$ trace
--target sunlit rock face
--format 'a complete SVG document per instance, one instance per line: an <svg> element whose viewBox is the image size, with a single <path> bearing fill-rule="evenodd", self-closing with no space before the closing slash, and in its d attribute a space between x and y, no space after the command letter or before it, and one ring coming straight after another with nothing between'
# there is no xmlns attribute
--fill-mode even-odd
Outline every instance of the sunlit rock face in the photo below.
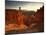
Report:
<svg viewBox="0 0 46 35"><path fill-rule="evenodd" d="M6 32L11 32L11 31L14 31L14 32L20 32L21 33L21 32L41 32L44 31L44 28L43 27L44 27L44 7L41 8L39 10L37 10L37 12L34 13L33 11L32 15L26 15L27 13L25 13L26 11L23 13L23 10L13 10L13 9L6 9L6 15L5 15L6 25L5 25L6 30L5 30ZM31 13L31 12L30 12ZM25 13L25 14L24 13Z"/></svg>
<svg viewBox="0 0 46 35"><path fill-rule="evenodd" d="M21 32L21 29L24 29L29 28L25 25L24 24L24 20L23 22L24 16L22 13L23 12L12 10L6 10L6 14L7 12L6 17L6 31L16 30L20 30ZM10 12L11 12L11 13L10 14Z"/></svg>

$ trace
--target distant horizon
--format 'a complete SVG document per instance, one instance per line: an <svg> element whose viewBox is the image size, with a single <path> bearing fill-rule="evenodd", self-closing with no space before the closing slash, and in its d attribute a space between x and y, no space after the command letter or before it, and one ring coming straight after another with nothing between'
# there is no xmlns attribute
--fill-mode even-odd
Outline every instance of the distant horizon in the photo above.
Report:
<svg viewBox="0 0 46 35"><path fill-rule="evenodd" d="M34 11L34 10L26 10L26 9L20 9L24 11ZM12 10L19 10L19 8L17 9L16 8L14 9L14 8L11 8ZM41 8L44 6L40 7ZM37 10L39 10L38 8ZM10 9L10 8L9 9ZM36 11L35 12L36 12Z"/></svg>
<svg viewBox="0 0 46 35"><path fill-rule="evenodd" d="M5 5L6 7L6 9L15 9L19 10L19 8L20 6L22 10L34 11L38 11L36 10L39 9L44 5L41 1L41 3L39 2L40 3L36 2L32 3L34 2L30 2L18 1L7 1Z"/></svg>

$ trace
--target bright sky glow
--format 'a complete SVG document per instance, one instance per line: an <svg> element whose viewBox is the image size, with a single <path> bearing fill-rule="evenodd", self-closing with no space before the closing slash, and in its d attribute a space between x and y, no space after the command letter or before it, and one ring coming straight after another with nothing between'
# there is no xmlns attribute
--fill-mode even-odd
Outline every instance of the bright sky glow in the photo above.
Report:
<svg viewBox="0 0 46 35"><path fill-rule="evenodd" d="M19 9L20 6L22 10L30 10L37 11L38 8L39 10L41 6L42 8L43 4L42 2L26 2L22 1L24 2L20 1L19 2L17 1L10 1L6 2L6 9Z"/></svg>

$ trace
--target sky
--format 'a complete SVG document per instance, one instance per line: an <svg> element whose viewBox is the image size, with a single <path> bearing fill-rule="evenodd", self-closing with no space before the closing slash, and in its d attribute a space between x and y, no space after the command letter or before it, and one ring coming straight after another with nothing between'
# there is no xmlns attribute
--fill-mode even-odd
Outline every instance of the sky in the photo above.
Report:
<svg viewBox="0 0 46 35"><path fill-rule="evenodd" d="M41 9L39 8L43 6L43 3L41 2L32 2L20 1L9 1L7 0L5 5L6 7L6 9L19 9L20 6L22 10L30 10L37 11L37 9Z"/></svg>

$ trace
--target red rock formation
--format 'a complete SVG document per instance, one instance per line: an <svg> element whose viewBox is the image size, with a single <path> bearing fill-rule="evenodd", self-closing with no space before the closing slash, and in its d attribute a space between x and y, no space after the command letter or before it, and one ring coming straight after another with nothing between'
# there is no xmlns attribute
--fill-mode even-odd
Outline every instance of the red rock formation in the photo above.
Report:
<svg viewBox="0 0 46 35"><path fill-rule="evenodd" d="M21 12L18 10L9 10L11 9L6 10L6 31L15 30L20 30L30 28L31 31L31 29L35 31L37 30L38 31L43 31L43 27L44 23L43 25L44 21L44 7L42 7L42 8L38 10L35 14L29 16L25 15Z"/></svg>

